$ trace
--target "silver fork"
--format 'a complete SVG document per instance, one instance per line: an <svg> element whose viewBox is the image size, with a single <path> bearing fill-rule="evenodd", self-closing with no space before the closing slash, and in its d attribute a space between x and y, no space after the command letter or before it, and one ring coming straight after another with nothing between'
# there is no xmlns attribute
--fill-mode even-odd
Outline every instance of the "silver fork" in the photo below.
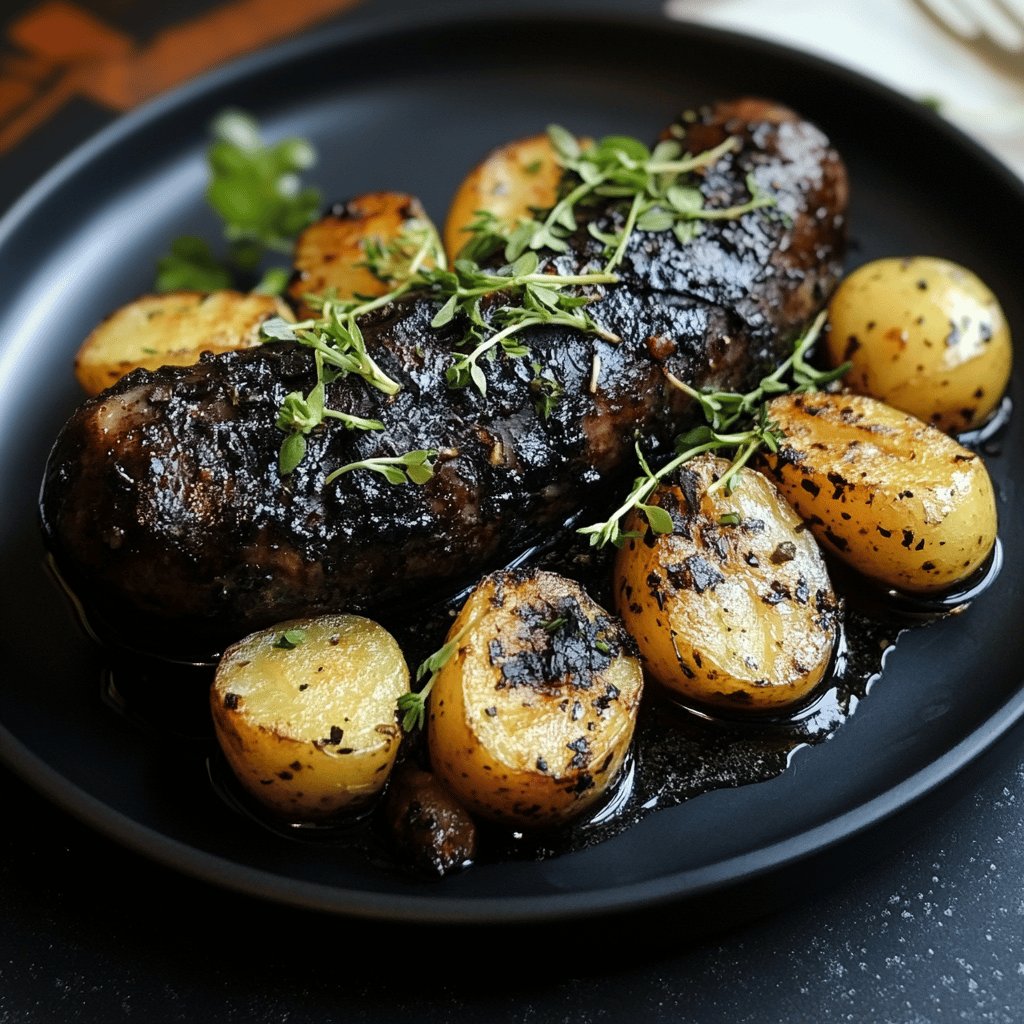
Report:
<svg viewBox="0 0 1024 1024"><path fill-rule="evenodd" d="M1024 74L1024 17L1004 0L942 0L942 4L934 0L913 0L914 4L937 26L993 66L1004 72L1018 77ZM1016 46L992 31L989 26L993 18L1015 31L1017 39ZM956 23L948 15L950 6L962 16Z"/></svg>

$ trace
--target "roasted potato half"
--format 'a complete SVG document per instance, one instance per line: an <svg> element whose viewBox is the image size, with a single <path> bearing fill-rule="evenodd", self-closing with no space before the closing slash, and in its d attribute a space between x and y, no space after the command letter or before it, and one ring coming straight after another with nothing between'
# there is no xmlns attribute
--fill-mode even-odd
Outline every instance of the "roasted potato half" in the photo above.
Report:
<svg viewBox="0 0 1024 1024"><path fill-rule="evenodd" d="M77 353L74 372L82 388L90 395L98 394L135 368L153 369L166 365L188 365L197 362L203 352L216 353L251 347L262 342L260 327L268 318L280 316L291 321L292 315L287 306L275 297L221 290L213 293L177 292L144 296L120 308L92 331Z"/></svg>
<svg viewBox="0 0 1024 1024"><path fill-rule="evenodd" d="M926 593L946 590L969 576L988 558L996 539L997 517L993 487L982 459L938 430L877 400L860 395L811 393L781 396L769 403L769 414L786 435L780 451L765 458L766 466L785 496L811 528L824 548L866 575L889 586L909 592Z"/></svg>
<svg viewBox="0 0 1024 1024"><path fill-rule="evenodd" d="M374 621L352 615L334 615L292 621L252 634L227 650L219 663L211 691L211 708L217 738L231 769L245 790L276 816L291 821L321 821L364 809L382 792L399 749L401 734L396 718L396 700L409 689L409 673L401 650L391 635Z"/></svg>
<svg viewBox="0 0 1024 1024"><path fill-rule="evenodd" d="M961 432L986 421L1000 401L1009 381L1012 359L1011 337L1005 315L996 297L973 272L951 261L932 257L878 259L859 268L843 280L829 304L828 353L835 366L848 360L852 365L843 382L859 393L868 395L950 432Z"/></svg>
<svg viewBox="0 0 1024 1024"><path fill-rule="evenodd" d="M393 286L371 272L366 265L367 256L366 245L371 242L382 247L393 242L409 227L422 226L436 236L436 231L418 199L405 193L391 192L376 192L359 196L343 204L336 204L327 215L306 228L297 239L294 260L295 274L287 292L301 318L317 315L316 311L305 303L306 296L333 293L337 298L372 297L386 294ZM423 266L434 266L434 260L426 259Z"/></svg>
<svg viewBox="0 0 1024 1024"><path fill-rule="evenodd" d="M494 150L463 180L452 201L444 227L444 245L450 256L455 258L468 239L468 232L480 211L487 211L495 217L502 228L511 230L534 209L547 209L556 203L562 172L549 137L544 133L509 143Z"/></svg>
<svg viewBox="0 0 1024 1024"><path fill-rule="evenodd" d="M769 711L801 701L817 686L828 670L838 631L838 605L821 552L795 512L767 478L751 469L740 470L733 492L712 488L729 466L727 461L707 453L682 466L675 484L658 488L651 502L668 511L674 524L672 533L652 534L638 512L627 521L627 528L643 536L628 540L616 556L615 577L617 609L637 642L649 675L669 690L691 700L724 708Z"/></svg>
<svg viewBox="0 0 1024 1024"><path fill-rule="evenodd" d="M619 621L602 610L578 584L548 571L502 571L484 578L467 601L448 634L455 650L435 678L428 705L428 743L433 771L467 808L481 816L519 828L539 828L561 824L601 800L619 773L632 738L642 689L642 671L632 642Z"/></svg>

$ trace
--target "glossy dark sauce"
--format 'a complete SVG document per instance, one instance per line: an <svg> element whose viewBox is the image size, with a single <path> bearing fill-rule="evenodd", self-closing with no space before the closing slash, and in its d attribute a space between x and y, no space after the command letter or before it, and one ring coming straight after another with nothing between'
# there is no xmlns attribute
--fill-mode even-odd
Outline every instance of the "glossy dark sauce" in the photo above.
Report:
<svg viewBox="0 0 1024 1024"><path fill-rule="evenodd" d="M649 681L640 710L632 750L607 799L585 819L554 831L526 834L479 822L479 861L547 858L599 843L633 826L647 815L711 791L763 782L784 772L796 750L826 741L853 713L879 676L901 633L934 621L932 628L956 628L954 623L935 622L963 610L998 574L1002 561L998 543L992 559L956 593L937 599L919 599L876 588L834 563L829 567L844 602L843 626L828 675L805 703L780 715L736 714L681 704ZM378 810L340 824L293 823L270 816L236 782L214 739L208 705L212 665L172 662L109 648L100 693L105 704L144 732L178 745L187 756L204 760L210 784L227 811L286 840L328 846L391 870L409 871L395 854ZM515 562L550 569L579 580L598 602L611 609L613 550L595 551L569 529L555 542L522 554ZM440 645L463 593L417 617L383 622L402 644L411 667ZM406 742L404 755L428 766L421 736Z"/></svg>
<svg viewBox="0 0 1024 1024"><path fill-rule="evenodd" d="M921 628L957 628L954 619L991 585L1003 566L999 540L985 565L955 590L936 596L907 595L878 586L829 558L829 571L843 604L842 628L827 676L803 704L779 714L723 713L721 709L686 706L649 681L639 713L633 745L617 781L602 804L586 818L554 831L523 834L480 821L478 861L546 858L585 848L619 834L650 814L712 791L766 781L783 773L798 749L826 741L853 713L882 673L885 660L905 630ZM204 762L211 789L230 813L285 840L330 847L388 870L411 871L396 854L379 806L359 818L336 824L291 823L269 815L235 780L214 738L207 699L215 668L212 663L174 661L107 644L100 696L107 707L153 738L174 745L182 755ZM614 609L612 589L614 549L596 551L575 530L583 515L575 516L557 536L520 554L508 567L537 566L576 579L605 609ZM394 634L412 667L438 648L472 586L446 600L378 619ZM1013 407L1007 396L988 423L958 440L990 458L996 456ZM101 642L81 603L51 563L50 568L90 638ZM429 768L421 733L405 741L401 755Z"/></svg>

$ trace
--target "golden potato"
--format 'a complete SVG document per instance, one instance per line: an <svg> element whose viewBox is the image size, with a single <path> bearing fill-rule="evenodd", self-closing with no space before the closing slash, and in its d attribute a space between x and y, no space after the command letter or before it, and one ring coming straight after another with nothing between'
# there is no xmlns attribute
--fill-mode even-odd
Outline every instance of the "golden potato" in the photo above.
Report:
<svg viewBox="0 0 1024 1024"><path fill-rule="evenodd" d="M835 366L848 360L852 365L844 381L849 387L953 433L977 426L992 414L1006 388L1011 371L1012 347L1008 324L997 298L974 273L948 260L928 257L881 259L862 266L843 280L829 304L828 353Z"/></svg>
<svg viewBox="0 0 1024 1024"><path fill-rule="evenodd" d="M769 414L786 435L779 453L765 456L766 465L786 497L812 529L823 547L867 576L908 592L928 593L947 589L969 576L988 558L996 540L997 520L993 486L981 458L935 428L871 398L857 395L811 393L781 396L769 403Z"/></svg>
<svg viewBox="0 0 1024 1024"><path fill-rule="evenodd" d="M372 297L386 294L392 287L366 267L368 242L382 247L396 240L406 228L422 225L436 237L436 232L418 199L405 193L376 192L359 196L343 204L336 204L328 215L310 225L298 237L293 261L296 272L287 291L301 319L316 315L316 310L305 303L306 296L333 293L337 298ZM423 265L431 268L437 261L427 258Z"/></svg>
<svg viewBox="0 0 1024 1024"><path fill-rule="evenodd" d="M733 493L709 489L729 467L729 462L708 453L685 464L678 473L678 484L660 487L650 501L671 513L673 533L646 534L646 522L637 511L627 521L627 529L647 535L627 541L618 553L615 568L617 609L640 649L647 672L664 687L691 700L731 709L772 710L801 701L819 684L828 668L838 632L838 605L819 546L769 479L750 469L740 470Z"/></svg>
<svg viewBox="0 0 1024 1024"><path fill-rule="evenodd" d="M399 749L401 734L396 718L396 702L409 688L409 674L402 652L390 634L373 621L353 615L330 615L317 618L289 621L250 635L227 650L220 661L211 691L211 708L217 738L233 772L245 790L275 815L291 821L317 821L364 809L382 791Z"/></svg>
<svg viewBox="0 0 1024 1024"><path fill-rule="evenodd" d="M547 134L540 134L506 144L494 150L463 180L452 201L444 228L444 244L448 253L455 258L468 239L468 230L481 211L487 211L496 218L500 227L508 231L516 227L521 220L530 217L533 209L548 209L556 203L558 187L563 172Z"/></svg>
<svg viewBox="0 0 1024 1024"><path fill-rule="evenodd" d="M463 804L478 815L520 828L538 828L562 823L600 801L618 775L633 735L642 688L642 671L631 640L618 620L608 615L576 583L549 571L501 571L485 578L472 593L448 634L455 651L435 677L428 705L428 741L432 770Z"/></svg>
<svg viewBox="0 0 1024 1024"><path fill-rule="evenodd" d="M272 296L225 291L209 293L177 292L144 296L119 309L91 332L79 350L75 362L74 372L81 386L90 395L97 394L134 369L141 367L152 369L165 365L188 365L197 362L202 352L216 353L251 347L262 342L260 328L263 322L277 315L291 321L292 313L284 303Z"/></svg>

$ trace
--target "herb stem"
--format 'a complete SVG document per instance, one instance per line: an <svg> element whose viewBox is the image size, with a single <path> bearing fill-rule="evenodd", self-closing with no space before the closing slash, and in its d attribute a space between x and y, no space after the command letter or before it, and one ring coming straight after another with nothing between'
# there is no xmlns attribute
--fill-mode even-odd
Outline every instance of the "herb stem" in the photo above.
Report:
<svg viewBox="0 0 1024 1024"><path fill-rule="evenodd" d="M669 173L677 175L711 165L727 153L739 147L739 141L735 136L731 136L717 146L692 156L683 159L670 161L648 161L643 166L648 173L655 174Z"/></svg>
<svg viewBox="0 0 1024 1024"><path fill-rule="evenodd" d="M642 193L637 193L633 198L617 247L605 267L606 272L612 271L621 261L624 256L630 238L635 227L638 216L644 200Z"/></svg>
<svg viewBox="0 0 1024 1024"><path fill-rule="evenodd" d="M579 285L583 286L590 285L615 284L620 280L618 275L606 272L571 275L563 275L536 273L515 277L498 275L488 275L486 284L471 288L458 287L453 294L460 298L471 298L516 289L534 284L550 288L558 288Z"/></svg>
<svg viewBox="0 0 1024 1024"><path fill-rule="evenodd" d="M763 445L764 441L762 436L755 436L749 440L738 456L734 458L728 470L717 480L708 487L707 493L711 494L725 487L726 494L731 493L732 489L731 482L750 459Z"/></svg>
<svg viewBox="0 0 1024 1024"><path fill-rule="evenodd" d="M435 450L426 450L418 452L412 452L402 456L386 457L378 457L349 463L331 472L325 479L325 487L343 474L358 469L368 469L378 472L391 482L406 482L396 479L398 475L405 476L404 470L408 470L411 464L417 466L427 466L432 476L431 462L439 453ZM398 473L388 471L387 467L398 467ZM425 474L425 479L430 477Z"/></svg>
<svg viewBox="0 0 1024 1024"><path fill-rule="evenodd" d="M644 503L660 482L664 478L684 463L697 456L721 446L717 441L710 441L693 447L679 454L656 472L652 472L637 443L635 447L637 456L645 475L636 481L633 489L619 508L604 522L581 528L576 532L591 536L591 544L595 546L604 546L607 542L618 543L624 536L619 525L622 518L636 507Z"/></svg>

